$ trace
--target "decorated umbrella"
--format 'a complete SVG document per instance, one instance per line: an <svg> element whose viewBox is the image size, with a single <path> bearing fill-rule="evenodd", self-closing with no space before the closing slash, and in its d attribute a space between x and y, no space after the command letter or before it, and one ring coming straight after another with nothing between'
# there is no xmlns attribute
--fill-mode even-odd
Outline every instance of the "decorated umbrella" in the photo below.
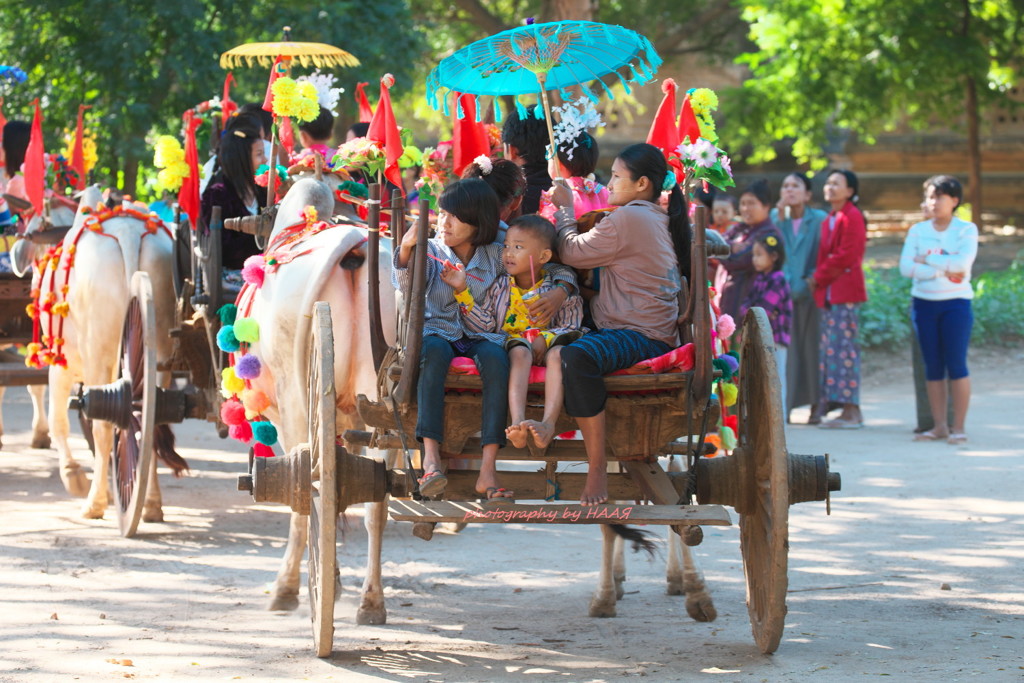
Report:
<svg viewBox="0 0 1024 683"><path fill-rule="evenodd" d="M297 60L304 66L314 65L320 67L342 66L347 67L360 65L358 58L344 50L324 43L296 42L291 41L291 28L286 25L283 29L283 40L275 42L249 43L234 48L222 54L220 60L220 67L227 69L245 64L250 66L255 63L272 68L264 108L271 112L272 95L271 87L278 77L288 77L293 60ZM267 206L272 205L276 189L276 173L269 173ZM277 136L275 131L272 142L271 159L267 161L272 169L275 164Z"/></svg>
<svg viewBox="0 0 1024 683"><path fill-rule="evenodd" d="M630 84L641 85L651 80L662 61L647 38L631 30L618 26L586 21L562 21L527 25L499 33L466 46L440 62L430 73L427 83L427 99L435 109L443 109L446 115L450 113L449 93L494 97L496 119L500 120L499 96L514 95L522 117L525 111L518 101L519 94L540 93L554 156L554 136L547 90L560 90L567 97L569 87L580 86L587 97L596 102L599 96L585 84L593 82L610 97L615 97L603 78L613 73L630 93Z"/></svg>

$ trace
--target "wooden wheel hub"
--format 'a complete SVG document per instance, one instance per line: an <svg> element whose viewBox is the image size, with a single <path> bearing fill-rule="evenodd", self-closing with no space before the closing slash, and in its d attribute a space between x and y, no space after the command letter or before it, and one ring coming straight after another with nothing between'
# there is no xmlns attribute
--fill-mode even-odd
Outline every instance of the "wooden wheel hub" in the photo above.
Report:
<svg viewBox="0 0 1024 683"><path fill-rule="evenodd" d="M311 476L310 451L308 447L300 447L283 456L254 458L251 475L251 492L255 501L277 503L289 505L294 512L305 515L310 514L311 489Z"/></svg>

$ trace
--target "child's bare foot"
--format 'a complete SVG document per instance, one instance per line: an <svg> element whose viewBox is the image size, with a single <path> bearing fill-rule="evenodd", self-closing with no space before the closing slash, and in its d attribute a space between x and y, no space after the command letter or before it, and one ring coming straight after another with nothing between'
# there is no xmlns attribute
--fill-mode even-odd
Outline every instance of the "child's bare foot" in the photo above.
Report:
<svg viewBox="0 0 1024 683"><path fill-rule="evenodd" d="M506 428L506 436L515 448L525 448L527 444L527 433L524 422L519 423L513 424Z"/></svg>
<svg viewBox="0 0 1024 683"><path fill-rule="evenodd" d="M606 503L608 499L607 488L607 472L603 469L598 471L588 471L587 477L584 488L581 494L581 505L586 506L591 506Z"/></svg>
<svg viewBox="0 0 1024 683"><path fill-rule="evenodd" d="M552 441L555 435L555 427L545 422L533 420L527 420L523 423L532 435L537 446L541 448L546 448Z"/></svg>

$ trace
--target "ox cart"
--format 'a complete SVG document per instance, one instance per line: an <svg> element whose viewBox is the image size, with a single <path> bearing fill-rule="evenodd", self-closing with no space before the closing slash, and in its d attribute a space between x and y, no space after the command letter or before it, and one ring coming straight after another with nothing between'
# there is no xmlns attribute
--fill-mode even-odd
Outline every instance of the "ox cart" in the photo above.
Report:
<svg viewBox="0 0 1024 683"><path fill-rule="evenodd" d="M308 518L308 581L316 654L327 657L333 648L339 513L351 504L388 502L390 518L427 527L440 522L638 524L667 525L690 546L702 542L701 526L731 526L730 506L738 515L749 614L755 641L764 653L774 652L780 642L786 610L789 505L807 501L825 501L840 485L839 474L830 472L826 456L791 454L786 449L783 412L770 328L764 312L754 308L742 323L738 445L730 456L706 458L702 437L718 419L720 407L711 385L720 371L713 367L711 310L706 286L694 286L681 296L681 338L693 344L695 364L688 372L606 377L609 459L620 464L621 473L609 475L609 499L635 502L584 507L562 501L577 499L585 475L559 473L558 462L587 460L579 440L554 440L547 448L503 449L500 459L537 462L537 472L502 472L519 500L535 500L537 504L480 503L473 487L477 472L450 468L443 500L421 497L409 448L415 441L417 371L422 346L427 248L417 247L412 263L412 289L398 313L397 342L389 348L384 340L378 274L379 232L367 230L368 303L373 359L377 372L377 396L358 396L358 412L366 428L338 431L335 377L335 350L330 306L321 300L313 305L306 366L306 441L280 457L249 459L249 472L239 477L239 489L250 492L257 501L282 503ZM192 416L216 421L219 396L215 382L225 361L216 344L217 308L232 296L220 287L217 220L205 231L179 231L179 272L189 274L178 279L179 323L174 371L189 374L189 386L159 391L151 379L156 370L148 350L155 331L148 325L144 292L134 300L125 324L123 378L112 386L87 388L79 400L90 416L114 419L131 409L140 420L140 440L155 422L175 422ZM477 458L481 448L474 434L480 422L480 377L450 374L445 388L446 452L455 459ZM694 283L707 282L706 209L697 208L691 268ZM395 467L355 452L365 446L406 453L403 467ZM262 238L269 234L272 215L244 219L234 226ZM391 230L397 241L406 227L399 197L392 201ZM661 455L680 455L687 465L685 472L667 472L658 462ZM128 461L123 482L139 487L144 467ZM379 189L372 187L369 204L371 226L379 225ZM424 210L416 224L419 245L426 245L429 218ZM562 418L559 431L572 430L571 418ZM540 417L540 407L532 404L527 417ZM530 385L532 394L543 395L543 385Z"/></svg>

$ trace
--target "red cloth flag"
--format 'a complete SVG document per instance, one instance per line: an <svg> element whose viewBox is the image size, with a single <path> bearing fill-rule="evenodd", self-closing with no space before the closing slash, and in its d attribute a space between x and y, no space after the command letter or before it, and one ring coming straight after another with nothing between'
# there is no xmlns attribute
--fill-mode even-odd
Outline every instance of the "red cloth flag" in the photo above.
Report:
<svg viewBox="0 0 1024 683"><path fill-rule="evenodd" d="M294 131L289 117L281 117L278 127L278 135L281 143L290 158L293 155L295 146ZM270 163L268 159L268 164Z"/></svg>
<svg viewBox="0 0 1024 683"><path fill-rule="evenodd" d="M674 154L680 143L679 133L675 119L675 96L677 85L673 79L667 77L662 84L662 89L664 97L654 117L646 142L661 149L667 158L670 154Z"/></svg>
<svg viewBox="0 0 1024 683"><path fill-rule="evenodd" d="M469 94L462 94L457 97L457 103L453 128L453 170L456 176L460 176L464 169L476 158L481 155L489 157L491 149L489 137L483 124L476 121L477 109L477 103L474 96ZM460 106L464 115L460 119L458 115Z"/></svg>
<svg viewBox="0 0 1024 683"><path fill-rule="evenodd" d="M367 82L359 82L356 87L355 99L359 107L359 122L370 122L373 117L373 110L368 101L365 91L365 87L369 85Z"/></svg>
<svg viewBox="0 0 1024 683"><path fill-rule="evenodd" d="M189 167L189 174L183 181L179 194L179 204L182 211L187 213L193 230L196 228L201 206L199 189L200 181L200 169L195 132L202 122L190 109L184 114L185 130L185 160Z"/></svg>
<svg viewBox="0 0 1024 683"><path fill-rule="evenodd" d="M383 145L385 151L386 161L384 176L404 194L404 189L398 162L404 151L399 129L396 123L390 100L389 89L394 83L394 77L390 74L386 74L381 80L381 93L377 108L370 123L367 139L377 142Z"/></svg>
<svg viewBox="0 0 1024 683"><path fill-rule="evenodd" d="M35 110L31 131L29 144L27 148L23 167L26 196L33 205L36 215L41 215L43 211L43 205L45 182L44 144L42 130L42 117L38 97L33 103Z"/></svg>
<svg viewBox="0 0 1024 683"><path fill-rule="evenodd" d="M71 168L77 175L77 180L75 184L75 190L84 190L86 185L86 174L83 145L84 123L84 110L91 108L91 105L79 105L76 126L76 131L69 164Z"/></svg>
<svg viewBox="0 0 1024 683"><path fill-rule="evenodd" d="M0 97L0 144L2 144L3 136L3 128L6 124L7 120L2 111L3 101L4 101L3 97ZM2 147L0 147L0 163L3 163L3 158Z"/></svg>
<svg viewBox="0 0 1024 683"><path fill-rule="evenodd" d="M225 78L223 88L223 92L221 100L221 110L222 126L226 126L227 122L238 109L237 104L230 98L230 89L235 80L233 76L233 72L229 72Z"/></svg>
<svg viewBox="0 0 1024 683"><path fill-rule="evenodd" d="M273 63L270 74L264 102L262 108L267 111L273 113L273 99L272 86L276 80L287 73L290 59L278 56Z"/></svg>
<svg viewBox="0 0 1024 683"><path fill-rule="evenodd" d="M695 144L700 136L700 129L691 105L689 95L685 95L679 121L679 140L683 142L689 137L689 144Z"/></svg>

